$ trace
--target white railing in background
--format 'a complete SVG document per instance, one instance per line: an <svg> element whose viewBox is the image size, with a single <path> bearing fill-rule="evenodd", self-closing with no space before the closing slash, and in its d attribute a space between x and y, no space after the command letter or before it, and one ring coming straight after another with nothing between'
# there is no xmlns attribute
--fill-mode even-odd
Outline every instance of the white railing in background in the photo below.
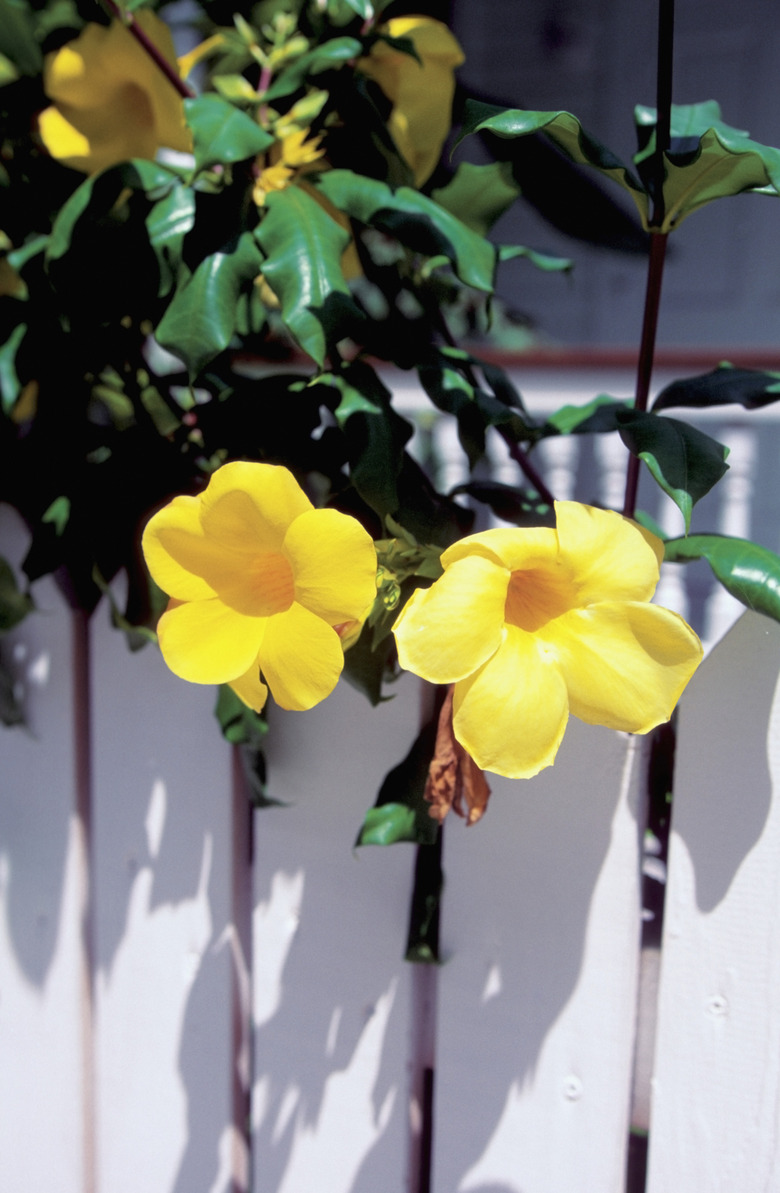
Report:
<svg viewBox="0 0 780 1193"><path fill-rule="evenodd" d="M24 694L31 727L0 736L0 1186L5 1193L453 1193L624 1193L629 1124L643 1125L650 1102L648 1193L759 1193L780 1186L776 1140L780 1082L780 822L778 818L780 625L748 613L710 653L681 703L666 915L656 1025L653 994L639 1005L642 848L648 742L572 722L555 767L526 784L496 779L489 813L478 826L446 825L441 968L420 970L403 962L415 850L410 847L352 849L355 834L385 772L404 756L420 722L418 687L407 677L398 684L395 700L375 710L346 685L309 714L270 713L270 792L288 805L248 813L240 773L212 718L213 692L175 680L152 647L132 656L100 608L87 627L46 579L34 587L39 612L4 640ZM770 538L778 519L761 477L771 477L778 433L770 413L722 413L708 426L732 445L732 471L707 512L707 529ZM622 469L612 438L552 441L544 447L546 477L559 495L614 502ZM525 373L519 386L532 411L600 391L627 395L630 377L544 379L550 397ZM663 588L713 637L732 617L680 567ZM427 1118L419 1096L427 1069L435 1073L431 1179L419 1178ZM12 511L1 509L0 551L19 563L26 538ZM434 432L449 482L464 479L450 427ZM648 511L677 533L672 515L658 505ZM495 476L512 481L507 462L495 453ZM591 446L605 467L598 475L586 465Z"/></svg>

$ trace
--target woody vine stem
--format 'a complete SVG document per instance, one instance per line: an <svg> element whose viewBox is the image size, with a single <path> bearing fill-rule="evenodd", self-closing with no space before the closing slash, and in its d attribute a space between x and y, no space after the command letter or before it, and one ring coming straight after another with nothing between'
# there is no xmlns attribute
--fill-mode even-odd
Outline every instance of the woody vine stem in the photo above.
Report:
<svg viewBox="0 0 780 1193"><path fill-rule="evenodd" d="M659 230L663 225L665 214L663 187L665 172L664 156L670 145L672 93L674 23L674 0L659 0L655 147L653 165L653 207L651 221L651 237L642 331L639 351L634 408L644 412L647 408L652 373L666 248L667 234ZM637 456L631 454L628 461L623 512L626 517L635 516L640 462Z"/></svg>

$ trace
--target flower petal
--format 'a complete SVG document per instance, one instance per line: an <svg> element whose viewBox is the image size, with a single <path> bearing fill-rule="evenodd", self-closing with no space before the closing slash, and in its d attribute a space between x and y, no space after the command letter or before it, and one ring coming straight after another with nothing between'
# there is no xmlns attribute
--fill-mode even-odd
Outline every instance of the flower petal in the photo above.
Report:
<svg viewBox="0 0 780 1193"><path fill-rule="evenodd" d="M431 682L448 684L465 678L487 661L501 643L509 573L491 560L477 554L452 563L429 590L416 590L401 612L393 627L401 667Z"/></svg>
<svg viewBox="0 0 780 1193"><path fill-rule="evenodd" d="M643 733L668 720L683 690L701 660L702 648L697 636L680 616L660 607L635 602L606 602L581 610L574 610L544 627L543 637L557 656L568 689L571 712L586 722L635 733Z"/></svg>
<svg viewBox="0 0 780 1193"><path fill-rule="evenodd" d="M217 599L180 603L172 601L158 623L158 639L165 662L174 673L191 682L204 683L230 682L244 675L256 660L269 619L248 617L230 609Z"/></svg>
<svg viewBox="0 0 780 1193"><path fill-rule="evenodd" d="M554 529L545 527L533 527L511 528L507 527L492 529L465 537L452 545L443 553L441 559L443 566L447 567L456 560L477 554L496 561L510 571L556 564L559 552L558 538Z"/></svg>
<svg viewBox="0 0 780 1193"><path fill-rule="evenodd" d="M296 601L331 624L364 619L376 595L376 549L370 536L355 518L332 509L314 509L301 514L291 523L284 540L283 551L292 565L295 578Z"/></svg>
<svg viewBox="0 0 780 1193"><path fill-rule="evenodd" d="M211 583L205 579L209 561L215 565L214 570L217 574L224 553L216 543L206 540L200 520L200 498L178 495L150 519L143 533L142 548L150 573L157 584L170 596L179 600L191 600L206 599L215 595L214 574Z"/></svg>
<svg viewBox="0 0 780 1193"><path fill-rule="evenodd" d="M663 559L663 546L659 539L634 522L612 511L603 510L573 502L555 502L556 522L561 561L569 568L579 591L579 605L605 600L647 601L651 598L658 583L660 564Z"/></svg>
<svg viewBox="0 0 780 1193"><path fill-rule="evenodd" d="M280 551L286 533L293 520L301 514L312 509L312 505L290 471L282 466L240 461L225 464L214 472L202 497L201 519L205 533L228 549L253 556L261 552Z"/></svg>
<svg viewBox="0 0 780 1193"><path fill-rule="evenodd" d="M307 710L322 700L335 688L343 667L343 653L338 635L326 622L296 602L289 609L270 618L260 653L260 667L276 703L287 710Z"/></svg>
<svg viewBox="0 0 780 1193"><path fill-rule="evenodd" d="M261 680L257 661L255 661L250 669L242 676L230 681L230 686L244 703L255 711L259 713L265 705L269 690Z"/></svg>
<svg viewBox="0 0 780 1193"><path fill-rule="evenodd" d="M553 763L567 724L568 702L564 680L553 655L547 652L536 636L510 626L499 649L477 673L455 685L453 723L455 735L480 767L511 778L529 778Z"/></svg>

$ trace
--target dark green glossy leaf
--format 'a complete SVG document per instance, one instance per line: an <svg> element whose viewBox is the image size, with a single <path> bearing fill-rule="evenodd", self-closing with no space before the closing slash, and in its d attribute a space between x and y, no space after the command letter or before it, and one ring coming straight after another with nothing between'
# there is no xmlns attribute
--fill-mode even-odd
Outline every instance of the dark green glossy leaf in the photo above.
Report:
<svg viewBox="0 0 780 1193"><path fill-rule="evenodd" d="M735 368L727 363L721 363L717 368L706 374L674 381L661 391L653 404L654 411L675 407L706 408L738 403L747 409L758 409L780 400L780 373Z"/></svg>
<svg viewBox="0 0 780 1193"><path fill-rule="evenodd" d="M298 90L308 78L348 62L360 56L363 51L362 43L355 38L347 37L337 37L324 42L299 58L281 71L264 96L265 101L272 101L292 94Z"/></svg>
<svg viewBox="0 0 780 1193"><path fill-rule="evenodd" d="M526 526L555 525L554 509L549 505L541 501L534 490L523 490L494 481L473 481L456 486L450 492L450 496L466 495L487 505L497 517L512 524Z"/></svg>
<svg viewBox="0 0 780 1193"><path fill-rule="evenodd" d="M76 190L62 207L55 220L49 240L46 255L48 263L61 258L69 249L76 225L85 213L93 206L103 214L108 211L124 189L141 190L152 199L161 199L180 183L179 175L156 162L134 159L86 179Z"/></svg>
<svg viewBox="0 0 780 1193"><path fill-rule="evenodd" d="M160 270L159 296L164 296L175 286L180 262L183 239L192 227L195 216L195 195L192 189L182 186L176 186L163 198L156 203L147 217L146 222L150 242L156 253Z"/></svg>
<svg viewBox="0 0 780 1193"><path fill-rule="evenodd" d="M496 262L496 250L491 244L430 198L408 187L401 187L394 191L385 183L344 170L333 170L322 175L315 185L337 208L360 222L376 227L397 239L406 246L429 257L441 255L449 259L462 283L492 294Z"/></svg>
<svg viewBox="0 0 780 1193"><path fill-rule="evenodd" d="M628 403L616 400L608 395L602 394L582 405L567 405L550 415L543 430L544 434L556 433L565 434L573 434L617 431L619 426L618 415L630 407Z"/></svg>
<svg viewBox="0 0 780 1193"><path fill-rule="evenodd" d="M438 824L429 814L430 806L423 797L436 736L436 727L434 723L426 726L419 734L405 758L387 774L380 789L374 808L369 811L355 844L390 844L402 841L408 841L429 844L437 840Z"/></svg>
<svg viewBox="0 0 780 1193"><path fill-rule="evenodd" d="M223 735L228 742L235 745L243 744L257 747L264 739L268 730L267 722L258 714L245 705L229 685L223 684L218 687L217 700L214 713Z"/></svg>
<svg viewBox="0 0 780 1193"><path fill-rule="evenodd" d="M263 276L279 299L283 320L301 347L319 364L323 363L329 342L343 336L338 326L341 315L345 315L351 302L341 266L341 257L349 242L349 233L328 214L312 196L297 185L267 195L265 214L254 234L266 258L262 267ZM335 295L344 295L342 303L332 303Z"/></svg>
<svg viewBox="0 0 780 1193"><path fill-rule="evenodd" d="M729 449L687 423L653 414L628 409L619 413L620 435L629 450L645 462L657 483L672 499L684 515L686 531L689 527L693 505L710 490L725 473L728 467L725 461Z"/></svg>
<svg viewBox="0 0 780 1193"><path fill-rule="evenodd" d="M488 132L505 139L521 138L538 133L546 137L572 161L592 167L627 190L636 204L643 219L647 218L647 196L641 182L615 154L584 130L578 119L570 113L563 111L531 111L503 108L469 99L465 106L463 126L456 145L467 136L480 132Z"/></svg>
<svg viewBox="0 0 780 1193"><path fill-rule="evenodd" d="M5 344L0 347L0 400L3 412L7 414L12 410L21 390L21 384L16 371L16 355L27 331L27 324L21 323L14 328Z"/></svg>
<svg viewBox="0 0 780 1193"><path fill-rule="evenodd" d="M268 149L274 140L273 136L260 127L254 119L219 96L208 94L184 101L186 119L193 135L196 169L201 170L219 163L233 163L246 160Z"/></svg>
<svg viewBox="0 0 780 1193"><path fill-rule="evenodd" d="M747 607L780 621L780 556L765 548L747 540L712 534L701 534L666 541L665 546L665 560L672 562L685 562L703 557L710 565L714 574L727 590Z"/></svg>
<svg viewBox="0 0 780 1193"><path fill-rule="evenodd" d="M433 199L463 223L481 236L485 236L500 217L511 205L520 194L520 189L514 181L509 164L496 162L483 165L476 165L465 162L459 165L454 175L446 186L432 192Z"/></svg>
<svg viewBox="0 0 780 1193"><path fill-rule="evenodd" d="M686 216L715 199L749 191L780 195L780 150L752 141L747 133L722 122L719 104L713 100L696 104L672 107L670 151L665 155L664 218L661 231L669 231L679 225ZM650 190L650 171L655 148L656 110L639 105L634 111L641 147L634 159Z"/></svg>
<svg viewBox="0 0 780 1193"><path fill-rule="evenodd" d="M243 233L232 251L214 253L200 264L193 275L176 293L155 332L157 341L185 363L192 378L201 368L228 346L234 334L239 296L251 285L263 266L262 257L251 233Z"/></svg>
<svg viewBox="0 0 780 1193"><path fill-rule="evenodd" d="M0 555L0 633L6 632L23 620L34 607L32 599L28 593L22 591L18 586L12 566Z"/></svg>
<svg viewBox="0 0 780 1193"><path fill-rule="evenodd" d="M24 0L0 0L0 53L6 56L24 74L31 76L38 75L42 66L42 54L35 35L35 15L29 3Z"/></svg>

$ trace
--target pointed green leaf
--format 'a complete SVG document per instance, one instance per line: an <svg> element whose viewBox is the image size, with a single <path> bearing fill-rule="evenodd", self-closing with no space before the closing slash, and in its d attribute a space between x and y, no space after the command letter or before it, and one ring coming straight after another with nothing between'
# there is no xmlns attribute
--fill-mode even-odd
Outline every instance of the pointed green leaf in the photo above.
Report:
<svg viewBox="0 0 780 1193"><path fill-rule="evenodd" d="M713 100L691 105L672 106L671 138L670 150L665 156L666 174L664 184L664 220L660 230L667 232L679 225L686 216L715 199L749 191L779 195L780 191L780 150L752 141L746 132L732 127L722 121L719 105ZM641 147L634 159L649 188L648 168L655 151L656 111L639 105L634 111Z"/></svg>
<svg viewBox="0 0 780 1193"><path fill-rule="evenodd" d="M16 371L16 354L27 330L27 323L21 323L14 328L6 342L0 348L0 404L4 413L8 414L11 410L18 397L21 390L21 384Z"/></svg>
<svg viewBox="0 0 780 1193"><path fill-rule="evenodd" d="M362 43L355 38L347 37L339 37L329 39L298 58L280 72L263 97L265 101L271 101L290 95L299 90L308 79L326 70L335 68L360 56L363 51Z"/></svg>
<svg viewBox="0 0 780 1193"><path fill-rule="evenodd" d="M705 374L672 382L661 391L653 404L654 411L675 407L706 408L732 404L738 404L747 409L758 409L780 400L780 373L737 368L722 362L717 368Z"/></svg>
<svg viewBox="0 0 780 1193"><path fill-rule="evenodd" d="M207 94L184 101L186 119L193 135L196 169L201 170L219 163L233 163L246 160L268 149L274 140L273 136L260 127L253 118L218 95Z"/></svg>
<svg viewBox="0 0 780 1193"><path fill-rule="evenodd" d="M618 414L620 436L629 450L645 462L657 483L672 499L683 514L687 533L693 505L710 490L727 471L726 459L728 448L687 423L653 414L628 409Z"/></svg>
<svg viewBox="0 0 780 1193"><path fill-rule="evenodd" d="M181 257L182 244L185 236L192 228L195 216L195 192L190 188L178 185L154 205L146 219L149 241L156 253L159 265L160 275L158 294L163 297L175 286Z"/></svg>
<svg viewBox="0 0 780 1193"><path fill-rule="evenodd" d="M712 534L698 534L665 542L665 560L672 562L684 562L701 558L706 559L718 579L730 593L749 608L780 621L780 556L766 548L744 539Z"/></svg>
<svg viewBox="0 0 780 1193"><path fill-rule="evenodd" d="M430 805L425 801L423 795L435 742L435 724L429 724L419 734L406 757L385 776L374 807L367 814L357 839L356 845L374 844L385 845L403 841L431 844L437 839L439 825L429 814Z"/></svg>
<svg viewBox="0 0 780 1193"><path fill-rule="evenodd" d="M254 234L266 258L262 267L263 276L279 299L282 318L299 345L319 364L323 363L328 344L344 337L340 327L341 318L352 306L341 265L341 256L349 242L349 234L308 193L296 185L267 195L265 214Z"/></svg>
<svg viewBox="0 0 780 1193"><path fill-rule="evenodd" d="M263 266L263 260L251 233L242 234L232 251L214 253L203 261L193 274L174 296L155 332L156 339L166 349L185 362L191 378L230 343L235 330L239 297L251 285Z"/></svg>
<svg viewBox="0 0 780 1193"><path fill-rule="evenodd" d="M29 594L20 590L12 566L0 555L0 633L6 632L23 620L26 615L34 608L34 604Z"/></svg>
<svg viewBox="0 0 780 1193"><path fill-rule="evenodd" d="M543 134L572 161L592 167L604 176L616 182L630 194L645 222L647 218L647 194L641 182L619 158L586 131L575 116L565 111L530 111L505 108L470 100L466 102L463 126L456 145L467 136L479 132L488 132L505 139L521 138L534 133Z"/></svg>
<svg viewBox="0 0 780 1193"><path fill-rule="evenodd" d="M385 183L345 170L333 170L322 175L316 182L317 188L340 210L363 223L376 227L394 237L408 247L429 257L444 255L451 262L460 280L476 289L492 294L496 262L496 250L491 244L430 198L409 187L401 187L394 191Z"/></svg>
<svg viewBox="0 0 780 1193"><path fill-rule="evenodd" d="M35 35L35 14L27 0L0 0L0 52L14 63L24 75L34 76L40 72L42 65L42 54Z"/></svg>
<svg viewBox="0 0 780 1193"><path fill-rule="evenodd" d="M432 192L433 199L467 226L480 235L485 236L500 217L511 205L520 194L520 187L513 181L510 164L496 162L483 165L476 165L465 162L459 165L454 175L446 186Z"/></svg>
<svg viewBox="0 0 780 1193"><path fill-rule="evenodd" d="M543 430L544 434L557 433L563 434L603 432L611 432L617 430L619 425L618 415L631 407L627 402L619 401L605 394L600 394L584 405L567 405L550 415Z"/></svg>
<svg viewBox="0 0 780 1193"><path fill-rule="evenodd" d="M537 268L545 272L569 272L573 267L573 260L566 258L562 258L536 251L524 246L514 245L499 246L498 254L499 260L502 262L518 258L525 258Z"/></svg>

